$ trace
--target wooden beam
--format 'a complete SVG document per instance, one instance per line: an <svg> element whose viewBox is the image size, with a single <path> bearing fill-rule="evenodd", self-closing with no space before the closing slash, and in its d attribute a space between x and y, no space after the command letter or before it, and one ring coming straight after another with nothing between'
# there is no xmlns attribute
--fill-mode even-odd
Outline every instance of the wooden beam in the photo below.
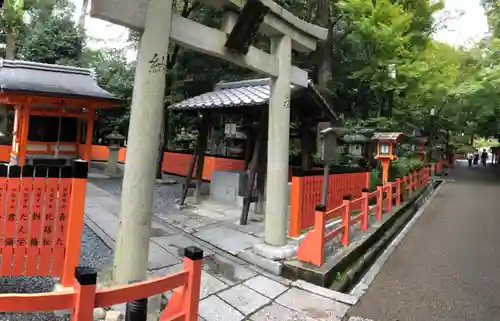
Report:
<svg viewBox="0 0 500 321"><path fill-rule="evenodd" d="M36 116L55 117L65 117L82 119L86 119L90 116L89 115L88 113L83 114L67 112L67 113L61 111L61 112L46 111L38 110L34 110L30 112L30 115Z"/></svg>
<svg viewBox="0 0 500 321"><path fill-rule="evenodd" d="M328 29L312 24L301 19L285 9L272 0L259 0L270 9L264 20L264 26L268 28L272 33L273 35L280 34L287 34L293 38L290 31L294 29L301 32L306 36L310 37L318 41L322 41L326 40ZM246 4L247 0L200 0L209 5L219 8L225 8L234 10L238 10ZM280 20L280 23L287 24L287 29L283 30L281 26L276 25L276 20L269 20L270 17Z"/></svg>
<svg viewBox="0 0 500 321"><path fill-rule="evenodd" d="M196 170L196 182L195 199L197 204L201 204L201 190L203 182L203 173L205 157L205 151L207 143L208 133L209 128L211 123L209 114L204 114L199 132L198 131L200 145L196 152L198 153L197 158L198 160Z"/></svg>
<svg viewBox="0 0 500 321"><path fill-rule="evenodd" d="M278 62L276 57L255 47L251 46L247 55L240 55L232 53L225 48L225 43L227 39L226 33L222 31L202 25L196 22L178 15L173 15L172 21L171 40L187 48L215 57L223 59L240 66L248 68L255 71L260 72L272 77L278 77ZM308 72L302 69L292 66L291 84L301 87L308 87Z"/></svg>
<svg viewBox="0 0 500 321"><path fill-rule="evenodd" d="M93 113L94 115L94 110L91 106L90 111L87 120L85 144L84 152L84 156L83 158L89 162L89 167L90 165L91 158L92 144L93 128L94 124L94 120Z"/></svg>
<svg viewBox="0 0 500 321"><path fill-rule="evenodd" d="M23 112L22 113L21 121L21 125L19 149L19 165L21 166L25 165L25 161L27 149L28 136L29 130L29 104L24 104L22 108Z"/></svg>

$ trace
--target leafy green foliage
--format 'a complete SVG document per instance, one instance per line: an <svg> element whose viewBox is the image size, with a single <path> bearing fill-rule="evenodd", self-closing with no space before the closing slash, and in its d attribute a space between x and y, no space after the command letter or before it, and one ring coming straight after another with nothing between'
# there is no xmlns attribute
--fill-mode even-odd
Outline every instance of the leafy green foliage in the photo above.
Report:
<svg viewBox="0 0 500 321"><path fill-rule="evenodd" d="M45 21L41 23L37 20L32 20L30 27L25 33L25 37L19 41L18 57L24 60L53 64L60 64L77 65L84 45L84 36L75 26L72 18L74 7L68 3L62 2L58 2L50 16L46 17ZM33 19L39 18L41 11L37 11Z"/></svg>
<svg viewBox="0 0 500 321"><path fill-rule="evenodd" d="M500 8L497 0L483 0L494 35L470 50L455 48L432 40L431 36L440 23L433 18L436 12L443 8L443 1L419 0L304 0L290 1L282 0L277 2L304 20L327 27L330 31L327 41L320 45L316 53L292 55L294 63L310 72L310 77L317 83L327 99L342 118L346 127L397 131L410 122L432 138L432 145L444 145L448 136L455 147L468 145L461 137L469 137L474 133L486 137L500 137L500 108L497 103L500 97L500 40L496 38L500 23ZM105 135L117 127L124 135L127 131L135 65L127 61L123 50L91 50L85 47L85 35L75 25L73 18L74 7L69 0L25 0L21 2L10 0L0 17L0 41L14 43L16 58L42 62L68 64L94 68L101 86L123 98L123 103L119 108L103 111L96 125L97 138ZM165 106L186 98L211 90L217 82L253 78L262 76L221 60L178 47L172 44L169 54ZM222 17L222 12L196 1L176 0L173 7L179 14L209 26L218 26ZM167 117L169 139L187 132L195 132L191 116L176 114ZM268 50L269 42L259 37L254 45ZM136 47L140 36L132 31L130 38L132 47ZM397 74L392 78L388 71L388 65L396 65Z"/></svg>

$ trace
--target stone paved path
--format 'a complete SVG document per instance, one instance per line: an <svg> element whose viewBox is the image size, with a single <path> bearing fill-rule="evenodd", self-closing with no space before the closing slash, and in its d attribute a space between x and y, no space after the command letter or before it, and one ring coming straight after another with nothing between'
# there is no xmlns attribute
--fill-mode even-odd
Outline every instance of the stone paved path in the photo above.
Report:
<svg viewBox="0 0 500 321"><path fill-rule="evenodd" d="M351 306L349 296L326 289L317 287L301 281L295 282L276 276L243 261L234 256L234 251L252 246L253 242L258 241L258 224L238 228L234 226L234 219L217 217L212 218L181 215L177 215L171 210L156 212L153 222L149 256L149 273L151 277L165 275L182 269L182 248L191 245L196 245L204 250L205 257L202 278L201 298L199 311L200 321L237 321L241 320L264 321L340 321ZM112 193L115 189L111 180L106 183L108 187L100 188L103 184L89 179L86 204L86 224L104 240L110 247L114 247L119 219L119 193ZM157 194L171 195L176 193L163 186ZM167 203L171 200L161 200ZM157 210L162 208L156 205Z"/></svg>
<svg viewBox="0 0 500 321"><path fill-rule="evenodd" d="M500 193L500 168L480 167L470 169L466 167L457 167L452 173L448 182L443 186L429 206L382 268L380 273L370 287L348 314L379 321L441 321L500 320L500 212L498 208Z"/></svg>

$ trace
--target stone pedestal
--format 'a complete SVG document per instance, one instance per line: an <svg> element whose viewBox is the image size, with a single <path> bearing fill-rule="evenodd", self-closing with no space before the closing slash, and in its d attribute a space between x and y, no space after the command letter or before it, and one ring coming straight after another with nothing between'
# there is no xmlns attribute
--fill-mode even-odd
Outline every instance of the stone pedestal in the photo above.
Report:
<svg viewBox="0 0 500 321"><path fill-rule="evenodd" d="M120 148L119 146L110 146L108 147L109 151L109 158L107 164L106 171L106 175L111 176L117 176L119 175L118 166L118 155Z"/></svg>

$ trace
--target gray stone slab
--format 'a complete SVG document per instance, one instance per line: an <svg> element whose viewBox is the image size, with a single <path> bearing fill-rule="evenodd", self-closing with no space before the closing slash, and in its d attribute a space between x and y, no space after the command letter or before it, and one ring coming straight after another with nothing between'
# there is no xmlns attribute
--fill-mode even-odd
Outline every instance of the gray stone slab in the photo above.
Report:
<svg viewBox="0 0 500 321"><path fill-rule="evenodd" d="M193 214L212 219L218 221L223 221L234 220L234 218L224 215L224 213L225 207L221 207L213 204L209 202L203 202L203 204L199 205L195 212L193 212Z"/></svg>
<svg viewBox="0 0 500 321"><path fill-rule="evenodd" d="M358 317L350 317L348 321L374 321L371 319L364 318Z"/></svg>
<svg viewBox="0 0 500 321"><path fill-rule="evenodd" d="M205 248L201 245L188 237L182 234L177 234L175 235L156 237L152 238L153 241L165 249L169 252L178 256L182 258L184 254L184 248L191 246L196 246L202 249L204 253L204 257L209 256L214 254L214 252L210 250Z"/></svg>
<svg viewBox="0 0 500 321"><path fill-rule="evenodd" d="M108 193L90 182L87 183L86 196L87 198L100 197L104 197L108 196L109 193Z"/></svg>
<svg viewBox="0 0 500 321"><path fill-rule="evenodd" d="M264 295L269 298L273 299L280 295L289 288L275 281L261 275L257 276L252 278L244 282L243 284L248 287Z"/></svg>
<svg viewBox="0 0 500 321"><path fill-rule="evenodd" d="M197 237L217 247L234 255L239 251L247 249L260 242L258 238L234 229L229 228L224 226L216 226L214 227L206 228L194 234Z"/></svg>
<svg viewBox="0 0 500 321"><path fill-rule="evenodd" d="M252 321L317 321L303 313L296 311L275 303L273 303L252 315L249 319Z"/></svg>
<svg viewBox="0 0 500 321"><path fill-rule="evenodd" d="M179 263L167 267L154 270L148 270L147 274L149 279L154 278L160 277L164 277L170 275L170 274L182 271L183 267L183 263Z"/></svg>
<svg viewBox="0 0 500 321"><path fill-rule="evenodd" d="M357 298L354 296L324 288L302 280L297 280L291 284L296 287L300 288L306 291L311 292L346 304L353 305L357 302Z"/></svg>
<svg viewBox="0 0 500 321"><path fill-rule="evenodd" d="M254 312L270 302L270 299L258 293L243 285L238 285L226 290L219 293L218 296L241 312L246 316Z"/></svg>
<svg viewBox="0 0 500 321"><path fill-rule="evenodd" d="M151 237L158 237L176 234L178 234L178 231L171 227L170 227L163 223L160 223L153 219L152 224L152 232Z"/></svg>
<svg viewBox="0 0 500 321"><path fill-rule="evenodd" d="M176 223L188 220L192 218L190 213L188 212L178 212L174 213L156 213L154 214L169 222L174 222Z"/></svg>
<svg viewBox="0 0 500 321"><path fill-rule="evenodd" d="M322 320L337 321L341 320L347 312L350 306L303 290L295 288L292 288L277 298L275 302L288 307L297 311L302 312L311 317Z"/></svg>
<svg viewBox="0 0 500 321"><path fill-rule="evenodd" d="M224 283L215 277L211 275L205 271L202 271L201 289L200 296L201 299L205 298L212 294L216 293L220 291L228 288L228 285Z"/></svg>
<svg viewBox="0 0 500 321"><path fill-rule="evenodd" d="M200 301L199 308L199 316L200 316L207 321L239 321L244 319L244 316L234 308L215 295L212 295Z"/></svg>
<svg viewBox="0 0 500 321"><path fill-rule="evenodd" d="M87 203L91 203L88 205L93 206L97 205L116 216L119 217L120 211L120 204L112 195L108 194L108 195L101 197L93 197L88 199Z"/></svg>
<svg viewBox="0 0 500 321"><path fill-rule="evenodd" d="M230 224L233 226L227 225L231 228L236 228L241 231L255 236L264 233L265 227L263 222L259 222L249 221L247 225L239 225L239 221L234 221L234 222Z"/></svg>
<svg viewBox="0 0 500 321"><path fill-rule="evenodd" d="M154 242L150 241L149 249L148 264L148 269L153 270L167 267L181 262L180 258L170 253Z"/></svg>
<svg viewBox="0 0 500 321"><path fill-rule="evenodd" d="M256 275L257 273L245 267L226 258L219 255L213 255L204 259L203 269L229 285L232 285L240 283Z"/></svg>
<svg viewBox="0 0 500 321"><path fill-rule="evenodd" d="M90 210L86 210L86 214L88 218L89 218L102 230L114 240L116 241L117 231L118 231L119 219L111 213L101 208L93 208Z"/></svg>

